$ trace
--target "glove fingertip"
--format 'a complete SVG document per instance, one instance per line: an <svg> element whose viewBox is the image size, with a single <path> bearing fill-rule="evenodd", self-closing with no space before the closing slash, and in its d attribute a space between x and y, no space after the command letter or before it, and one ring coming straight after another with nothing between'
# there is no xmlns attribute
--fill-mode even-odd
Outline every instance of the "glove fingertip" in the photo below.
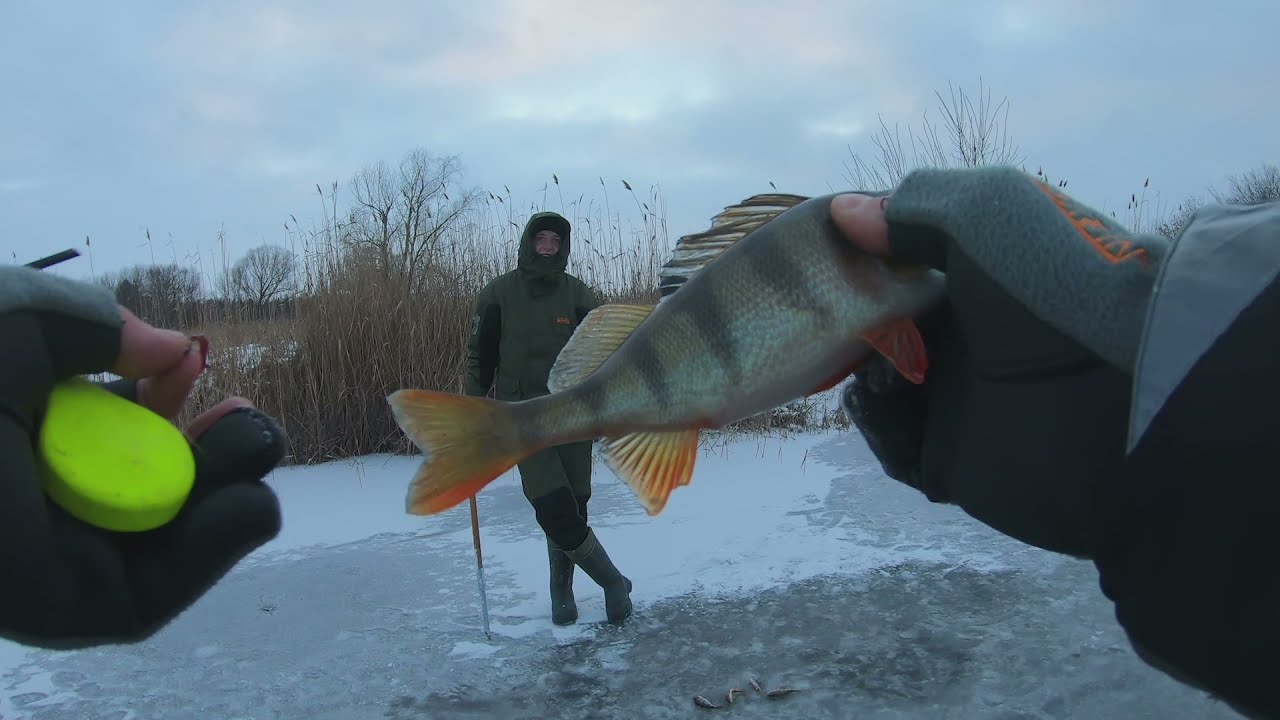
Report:
<svg viewBox="0 0 1280 720"><path fill-rule="evenodd" d="M288 446L286 434L276 421L256 408L247 406L236 408L220 418L192 443L197 456L198 476L205 480L216 478L228 482L246 479L260 479L276 467L286 456Z"/></svg>

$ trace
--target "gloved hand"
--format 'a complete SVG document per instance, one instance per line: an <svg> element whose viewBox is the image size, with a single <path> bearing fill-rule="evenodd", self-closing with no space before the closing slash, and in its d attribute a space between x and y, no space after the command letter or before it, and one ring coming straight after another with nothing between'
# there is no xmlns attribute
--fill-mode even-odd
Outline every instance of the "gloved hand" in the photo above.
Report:
<svg viewBox="0 0 1280 720"><path fill-rule="evenodd" d="M229 398L198 417L186 431L193 444L197 473L190 498L174 520L158 529L140 533L117 533L86 525L45 497L38 481L36 443L46 399L56 383L76 375L110 371L126 379L108 384L111 390L172 419L180 410L205 361L193 341L180 333L152 328L118 306L107 290L20 266L0 268L0 584L0 635L25 644L59 649L140 640L152 635L204 593L245 555L277 535L281 521L277 498L261 480L284 457L285 439L278 425L240 398Z"/></svg>
<svg viewBox="0 0 1280 720"><path fill-rule="evenodd" d="M987 525L1029 544L1078 556L1089 556L1094 546L1096 489L1117 471L1124 457L1132 369L1151 288L1166 246L1162 237L1133 235L1042 182L1012 168L917 170L884 199L852 194L833 201L832 218L855 245L870 252L936 268L947 275L947 300L918 321L930 364L924 385L912 385L875 354L842 390L842 406L890 476L922 491L933 501L954 503Z"/></svg>

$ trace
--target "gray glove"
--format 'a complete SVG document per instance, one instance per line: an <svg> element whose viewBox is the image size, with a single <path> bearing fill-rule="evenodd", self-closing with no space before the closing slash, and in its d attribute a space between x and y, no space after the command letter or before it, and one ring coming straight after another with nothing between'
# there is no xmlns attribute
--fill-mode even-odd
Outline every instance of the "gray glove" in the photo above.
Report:
<svg viewBox="0 0 1280 720"><path fill-rule="evenodd" d="M893 257L930 266L947 273L947 302L919 321L931 364L924 386L911 384L875 355L842 391L842 405L890 476L917 488L935 501L956 503L974 517L1011 536L1040 547L1076 555L1089 555L1094 545L1092 521L1095 485L1106 481L1124 457L1131 375L1150 291L1167 245L1161 237L1132 235L1035 178L1012 168L919 170L905 178L884 207Z"/></svg>

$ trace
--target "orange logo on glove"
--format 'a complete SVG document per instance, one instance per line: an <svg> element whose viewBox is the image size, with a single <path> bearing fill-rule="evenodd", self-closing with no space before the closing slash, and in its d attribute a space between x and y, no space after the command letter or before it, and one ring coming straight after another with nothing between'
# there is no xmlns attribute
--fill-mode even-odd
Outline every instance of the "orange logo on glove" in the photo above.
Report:
<svg viewBox="0 0 1280 720"><path fill-rule="evenodd" d="M1111 264L1117 264L1134 259L1144 266L1150 266L1150 259L1145 250L1139 247L1134 247L1132 241L1123 235L1123 231L1088 213L1086 208L1048 183L1037 181L1030 181L1041 189L1054 203L1063 216L1098 255Z"/></svg>

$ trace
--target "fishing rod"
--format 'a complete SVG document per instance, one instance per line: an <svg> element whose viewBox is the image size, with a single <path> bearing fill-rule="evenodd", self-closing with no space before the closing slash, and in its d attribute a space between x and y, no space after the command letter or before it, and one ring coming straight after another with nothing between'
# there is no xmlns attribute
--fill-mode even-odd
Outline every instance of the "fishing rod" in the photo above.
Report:
<svg viewBox="0 0 1280 720"><path fill-rule="evenodd" d="M483 633L486 639L492 639L484 573L477 500L476 495L472 494L469 499L470 507L470 515L473 544L476 560L477 585L481 607ZM495 391L491 390L488 396L492 397Z"/></svg>
<svg viewBox="0 0 1280 720"><path fill-rule="evenodd" d="M472 527L473 543L476 557L477 571L477 582L482 612L483 632L487 640L492 638L490 627L487 599L484 576L479 528L478 511L476 496L473 494L470 498L470 515Z"/></svg>
<svg viewBox="0 0 1280 720"><path fill-rule="evenodd" d="M70 248L25 264L25 266L40 270L46 269L53 266L74 258L80 256L80 252L74 248Z"/></svg>

